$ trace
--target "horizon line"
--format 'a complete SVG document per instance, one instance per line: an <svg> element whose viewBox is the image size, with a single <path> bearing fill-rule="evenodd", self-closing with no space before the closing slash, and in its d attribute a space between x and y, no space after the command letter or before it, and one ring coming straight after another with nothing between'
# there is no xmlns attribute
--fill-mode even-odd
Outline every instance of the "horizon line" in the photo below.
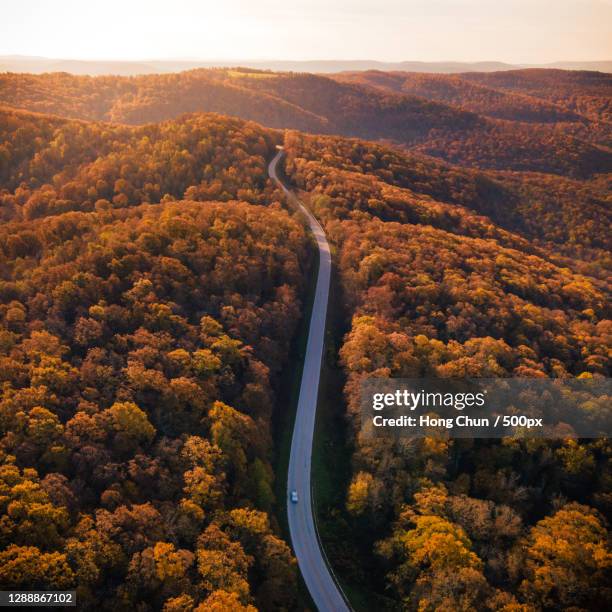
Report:
<svg viewBox="0 0 612 612"><path fill-rule="evenodd" d="M423 64L486 64L490 63L512 65L544 65L564 63L595 63L612 62L612 59L561 59L549 61L512 61L496 59L485 59L471 60L461 59L427 60L408 59L396 60L390 60L370 58L353 58L349 59L331 58L282 59L273 57L207 58L179 57L120 58L98 57L94 58L76 57L58 57L42 55L31 55L20 53L0 53L1 58L13 58L34 59L56 61L136 63L147 62L189 62L196 63L245 62L288 62L302 63L325 62L333 63L350 62L368 62L386 64L414 63Z"/></svg>

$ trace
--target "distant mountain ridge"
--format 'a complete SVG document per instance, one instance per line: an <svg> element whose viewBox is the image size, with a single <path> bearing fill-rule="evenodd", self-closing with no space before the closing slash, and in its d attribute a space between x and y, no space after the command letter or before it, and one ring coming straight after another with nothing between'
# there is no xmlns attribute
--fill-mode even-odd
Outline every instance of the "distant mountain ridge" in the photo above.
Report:
<svg viewBox="0 0 612 612"><path fill-rule="evenodd" d="M367 70L401 71L439 73L484 72L512 70L524 68L555 68L569 70L591 70L605 72L612 72L612 61L569 61L546 64L512 64L494 61L464 62L445 61L437 62L404 61L400 62L388 62L372 60L305 60L301 61L287 60L152 60L130 61L96 60L80 60L16 55L0 56L0 71L41 73L48 72L66 72L79 75L130 75L174 72L199 68L208 68L241 66L250 68L283 71L330 73L346 71Z"/></svg>

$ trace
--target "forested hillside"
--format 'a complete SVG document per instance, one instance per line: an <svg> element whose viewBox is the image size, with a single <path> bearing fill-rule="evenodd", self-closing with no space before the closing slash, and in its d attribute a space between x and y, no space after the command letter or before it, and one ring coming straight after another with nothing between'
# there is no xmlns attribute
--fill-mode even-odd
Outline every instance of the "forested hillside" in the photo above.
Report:
<svg viewBox="0 0 612 612"><path fill-rule="evenodd" d="M501 90L518 92L553 102L572 112L576 112L589 117L609 122L612 118L611 111L610 91L612 87L612 75L608 73L585 71L574 71L531 69L492 73L467 73L460 75L464 79Z"/></svg>
<svg viewBox="0 0 612 612"><path fill-rule="evenodd" d="M31 219L73 210L85 211L129 206L142 203L185 198L193 200L221 200L238 199L252 203L268 202L272 186L267 182L266 161L279 137L255 124L216 115L187 115L178 120L136 128L62 119L0 108L0 179L2 187L0 219Z"/></svg>
<svg viewBox="0 0 612 612"><path fill-rule="evenodd" d="M583 254L586 261L594 259L606 267L609 260L610 236L608 229L612 220L609 204L609 191L606 183L574 181L551 175L512 172L496 173L476 171L446 164L420 155L402 153L384 146L362 141L327 137L309 138L303 137L299 157L295 162L299 177L298 185L304 190L332 196L332 217L347 218L362 210L375 214L382 219L409 222L417 218L450 231L464 231L467 210L490 217L479 221L482 227L487 226L491 235L499 236L499 229L504 228L515 233L512 241L523 235L527 240L523 247L529 249L540 243L554 243L554 248L547 250L547 257L564 252L573 255L577 264ZM460 205L465 208L451 208L448 204ZM494 228L491 219L498 227Z"/></svg>
<svg viewBox="0 0 612 612"><path fill-rule="evenodd" d="M299 316L310 251L304 228L275 204L276 197L266 180L265 162L275 137L258 126L209 114L144 128L113 127L10 111L3 114L2 222L0 237L0 585L15 589L75 589L81 609L248 610L288 610L294 605L297 590L295 561L274 520L271 419L278 406L275 390Z"/></svg>
<svg viewBox="0 0 612 612"><path fill-rule="evenodd" d="M378 88L369 87L372 73L357 77L357 83L348 83L345 79L299 73L278 73L240 69L218 69L133 77L87 77L57 73L38 75L0 74L0 102L14 107L78 118L138 124L175 118L183 112L214 111L257 121L269 127L297 129L316 133L335 134L387 141L459 164L482 168L546 172L582 179L612 170L610 126L605 120L605 114L582 116L579 111L531 97L500 93L465 80L454 97L428 93L428 87L407 91L402 86ZM598 96L610 95L610 82L597 83ZM541 88L550 87L556 80L544 70ZM559 86L564 93L568 88L560 70ZM427 75L430 81L443 77Z"/></svg>
<svg viewBox="0 0 612 612"><path fill-rule="evenodd" d="M482 85L456 75L398 72L373 71L342 73L333 77L341 81L367 85L391 92L410 94L451 104L460 108L494 118L537 123L578 122L585 120L579 114L533 96L522 94L519 89L515 92L503 91Z"/></svg>
<svg viewBox="0 0 612 612"><path fill-rule="evenodd" d="M528 377L609 376L611 335L609 273L594 265L603 278L577 273L558 263L558 249L571 235L578 252L594 238L604 258L609 251L608 220L599 235L590 235L594 219L609 219L604 201L569 222L548 223L546 207L530 211L516 186L520 175L498 180L397 153L370 143L291 133L286 139L288 174L320 218L337 253L336 259L349 329L338 352L345 379L346 420L354 448L351 463L352 478L345 497L345 515L332 506L324 512L329 553L348 581L369 586L385 598L377 604L395 610L491 610L604 609L611 596L609 577L611 559L607 529L612 514L610 480L611 447L606 439L582 443L575 441L402 440L395 443L359 435L360 382L369 377ZM532 176L526 190L547 189ZM546 239L536 247L534 233ZM346 540L354 542L353 552L346 549ZM497 218L506 230L490 220Z"/></svg>
<svg viewBox="0 0 612 612"><path fill-rule="evenodd" d="M610 375L610 170L609 127L604 102L610 81L590 73L519 71L515 74L441 77L371 73L337 78L235 69L123 78L0 74L0 237L0 585L5 588L75 588L84 609L207 611L295 610L298 592L296 563L275 519L273 418L290 408L278 399L281 379L300 365L289 360L313 258L312 242L302 224L282 206L282 195L267 178L267 164L281 142L286 147L285 175L326 229L339 284L333 293L345 333L330 329L340 344L337 356L328 349L326 359L339 364L344 401L337 402L348 433L350 476L339 488L343 507L327 508L321 518L329 556L344 580L364 587L390 610L602 610L610 601L611 448L608 441L427 440L385 444L358 435L359 384L366 377L594 377ZM270 127L300 128L283 133Z"/></svg>

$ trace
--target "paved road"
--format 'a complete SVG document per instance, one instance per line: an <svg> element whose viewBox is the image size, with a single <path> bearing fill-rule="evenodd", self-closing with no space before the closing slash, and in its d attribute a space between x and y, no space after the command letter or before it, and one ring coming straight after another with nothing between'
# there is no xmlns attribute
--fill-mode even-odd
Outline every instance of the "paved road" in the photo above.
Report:
<svg viewBox="0 0 612 612"><path fill-rule="evenodd" d="M311 460L320 373L323 353L326 315L328 302L331 270L331 259L329 246L322 228L316 219L301 203L298 199L279 179L276 171L277 165L283 154L282 149L270 163L268 169L270 177L278 184L285 194L291 207L300 210L316 240L319 251L319 267L308 337L298 404L292 440L288 473L288 491L296 490L300 500L296 505L287 498L287 509L289 528L293 547L302 575L314 602L320 612L348 612L348 608L326 565L315 529L311 499Z"/></svg>

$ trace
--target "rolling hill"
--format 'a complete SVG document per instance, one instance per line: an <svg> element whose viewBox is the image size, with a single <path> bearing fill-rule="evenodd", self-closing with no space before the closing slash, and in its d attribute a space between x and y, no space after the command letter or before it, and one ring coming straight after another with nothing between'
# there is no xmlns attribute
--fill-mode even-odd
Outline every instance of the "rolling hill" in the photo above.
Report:
<svg viewBox="0 0 612 612"><path fill-rule="evenodd" d="M574 71L531 69L502 73L488 74L483 72L469 73L461 75L463 79L505 91L518 92L556 103L570 111L577 112L586 116L608 122L612 121L612 104L611 100L612 80L612 74L592 71Z"/></svg>
<svg viewBox="0 0 612 612"><path fill-rule="evenodd" d="M344 410L322 404L329 412L342 414L334 423L348 423L340 434L321 432L329 463L328 476L334 483L338 460L349 454L350 481L345 489L337 485L320 511L326 551L347 584L364 586L379 596L368 609L486 610L601 609L610 595L603 558L608 554L606 517L611 515L608 472L611 450L606 440L455 440L445 435L414 439L372 434L363 430L363 381L370 379L497 377L604 377L610 374L610 274L591 252L581 252L589 268L578 263L580 247L571 259L557 257L564 243L599 233L601 263L609 256L609 205L604 198L595 206L577 184L558 177L468 171L410 153L403 153L369 142L291 132L285 136L286 172L323 225L334 252L346 333L337 337L339 380L344 384ZM562 570L579 589L555 589L539 579L543 574ZM606 415L607 395L588 403L589 414ZM556 242L538 245L536 234ZM586 556L589 570L577 561Z"/></svg>
<svg viewBox="0 0 612 612"><path fill-rule="evenodd" d="M324 76L300 73L276 73L239 69L219 69L134 77L79 77L61 73L40 75L8 74L0 76L0 101L14 107L72 117L138 125L176 117L183 112L219 112L257 121L269 127L298 129L315 133L344 135L385 141L467 166L503 170L548 172L579 178L586 178L612 170L612 153L603 143L610 135L608 129L568 110L558 109L553 105L534 100L529 111L530 98L507 95L496 104L503 109L504 120L486 116L469 109L470 104L457 104L456 99L440 101L399 91L384 91L361 84L346 82ZM495 96L491 91L474 85L472 99L485 92L485 100ZM524 121L530 111L531 121Z"/></svg>
<svg viewBox="0 0 612 612"><path fill-rule="evenodd" d="M540 123L579 122L585 120L578 113L567 110L557 105L520 92L505 91L488 87L456 75L398 72L364 71L362 72L343 73L334 76L337 80L368 85L386 91L419 96L453 105L472 112L494 118Z"/></svg>
<svg viewBox="0 0 612 612"><path fill-rule="evenodd" d="M293 610L298 592L295 560L274 521L273 416L288 411L279 390L299 320L313 258L310 239L266 174L267 162L282 142L286 151L285 175L321 222L333 248L341 324L330 323L344 395L334 407L345 426L346 480L334 487L337 503L321 510L321 530L334 566L350 582L368 586L396 610L409 598L456 610L466 596L476 609L509 610L549 601L537 577L548 532L570 539L544 560L556 572L568 555L587 560L593 570L576 576L581 588L554 593L554 607L600 608L607 596L604 516L610 517L609 446L605 441L480 441L460 446L441 439L394 446L361 440L354 425L360 379L367 376L607 376L610 372L610 215L608 178L593 175L604 166L603 150L566 134L562 126L494 119L438 102L316 76L258 73L235 70L130 78L3 75L0 114L0 507L0 582L13 588L76 588L85 607L104 601L116 609ZM247 116L281 111L264 122L313 121L312 133L275 129L236 117L182 110L215 103ZM403 146L333 135L343 131L379 138L398 133ZM439 147L439 157L469 162L472 169L421 153ZM431 568L411 560L439 554ZM426 547L431 538L440 544L430 553Z"/></svg>

